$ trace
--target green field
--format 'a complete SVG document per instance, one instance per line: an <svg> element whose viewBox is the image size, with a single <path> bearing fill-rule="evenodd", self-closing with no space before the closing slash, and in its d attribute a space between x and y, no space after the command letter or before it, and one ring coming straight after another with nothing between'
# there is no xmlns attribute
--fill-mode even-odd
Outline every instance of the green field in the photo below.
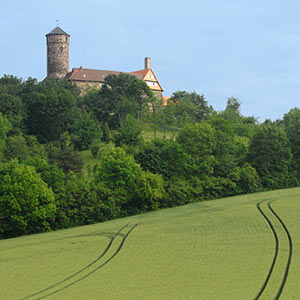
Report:
<svg viewBox="0 0 300 300"><path fill-rule="evenodd" d="M299 279L300 275L300 189L296 188L204 202L155 212L94 225L0 241L0 299L164 299L230 299L267 299L300 299Z"/></svg>

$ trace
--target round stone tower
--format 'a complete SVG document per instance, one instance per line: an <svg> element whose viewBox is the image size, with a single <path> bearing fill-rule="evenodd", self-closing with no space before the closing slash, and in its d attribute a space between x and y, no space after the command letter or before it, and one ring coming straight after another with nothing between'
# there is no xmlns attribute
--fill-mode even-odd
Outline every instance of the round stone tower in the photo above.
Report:
<svg viewBox="0 0 300 300"><path fill-rule="evenodd" d="M46 35L47 43L47 79L61 79L65 77L69 70L69 43L70 35L65 32L58 26L56 28Z"/></svg>

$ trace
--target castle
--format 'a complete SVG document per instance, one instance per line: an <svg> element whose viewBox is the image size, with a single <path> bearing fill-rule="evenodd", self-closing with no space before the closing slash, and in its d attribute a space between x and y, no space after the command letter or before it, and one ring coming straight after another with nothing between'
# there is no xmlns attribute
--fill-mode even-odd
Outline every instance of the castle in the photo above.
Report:
<svg viewBox="0 0 300 300"><path fill-rule="evenodd" d="M58 26L46 35L47 47L47 75L46 79L62 79L69 80L76 84L83 92L91 87L100 88L103 84L106 76L111 75L117 75L121 73L120 71L99 70L91 69L87 69L82 67L78 68L74 68L69 72L69 47L70 35ZM132 75L144 81L155 94L161 97L163 90L154 73L151 67L151 58L146 56L144 69L131 72L123 72Z"/></svg>

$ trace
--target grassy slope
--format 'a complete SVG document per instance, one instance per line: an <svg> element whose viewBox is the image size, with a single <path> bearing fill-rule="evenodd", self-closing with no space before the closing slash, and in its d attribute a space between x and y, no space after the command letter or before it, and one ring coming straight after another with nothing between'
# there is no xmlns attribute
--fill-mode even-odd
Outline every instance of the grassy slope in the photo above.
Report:
<svg viewBox="0 0 300 300"><path fill-rule="evenodd" d="M0 277L1 299L21 299L45 288L49 289L26 299L206 299L255 299L265 282L274 258L275 244L274 234L255 204L265 199L260 208L271 223L278 237L279 247L276 262L267 285L259 299L274 299L283 281L289 255L289 244L286 233L275 216L268 207L269 201L273 200L272 207L284 222L292 237L293 247L292 259L287 279L280 299L300 299L300 291L297 286L300 273L300 242L299 224L300 202L299 198L300 188L242 196L193 204L99 224L44 234L0 241L1 261Z"/></svg>

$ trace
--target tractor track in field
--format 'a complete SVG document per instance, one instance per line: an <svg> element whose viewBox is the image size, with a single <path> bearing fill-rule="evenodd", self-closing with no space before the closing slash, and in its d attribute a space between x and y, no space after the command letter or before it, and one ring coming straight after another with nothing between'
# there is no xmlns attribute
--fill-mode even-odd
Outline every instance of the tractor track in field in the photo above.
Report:
<svg viewBox="0 0 300 300"><path fill-rule="evenodd" d="M124 225L110 240L108 244L102 253L93 261L78 271L74 273L66 278L50 286L23 298L19 299L22 300L29 299L33 299L37 300L46 298L68 288L81 281L85 279L97 271L102 268L107 264L114 258L115 258L122 248L127 238L130 234L139 224L133 224L132 226L126 234L122 234L122 231L129 227L129 224ZM118 247L113 254L109 256L106 260L94 269L86 274L75 280L69 283L66 282L78 275L79 275L83 272L91 267L101 260L111 247L114 241L118 236L123 237ZM52 291L51 290L57 287L65 282L65 285ZM49 292L46 295L45 292Z"/></svg>
<svg viewBox="0 0 300 300"><path fill-rule="evenodd" d="M285 286L288 276L292 258L293 250L293 245L292 238L287 227L283 221L274 210L271 205L272 202L269 202L268 205L269 209L278 220L282 226L285 232L289 242L289 251L288 260L286 266L283 280L275 298L275 300L279 299Z"/></svg>
<svg viewBox="0 0 300 300"><path fill-rule="evenodd" d="M271 230L274 237L275 243L275 249L273 259L267 275L265 280L260 290L254 299L254 300L258 300L263 294L272 276L274 268L276 264L280 249L280 241L276 230L274 225L271 220L262 209L261 204L269 200L263 200L265 201L258 202L256 206L258 210L263 217L267 222ZM285 286L288 276L292 258L293 248L293 244L291 236L287 227L283 221L275 211L272 207L272 201L267 202L267 207L272 214L277 220L280 224L288 240L288 257L284 273L283 278L275 296L273 300L278 300L280 297Z"/></svg>

